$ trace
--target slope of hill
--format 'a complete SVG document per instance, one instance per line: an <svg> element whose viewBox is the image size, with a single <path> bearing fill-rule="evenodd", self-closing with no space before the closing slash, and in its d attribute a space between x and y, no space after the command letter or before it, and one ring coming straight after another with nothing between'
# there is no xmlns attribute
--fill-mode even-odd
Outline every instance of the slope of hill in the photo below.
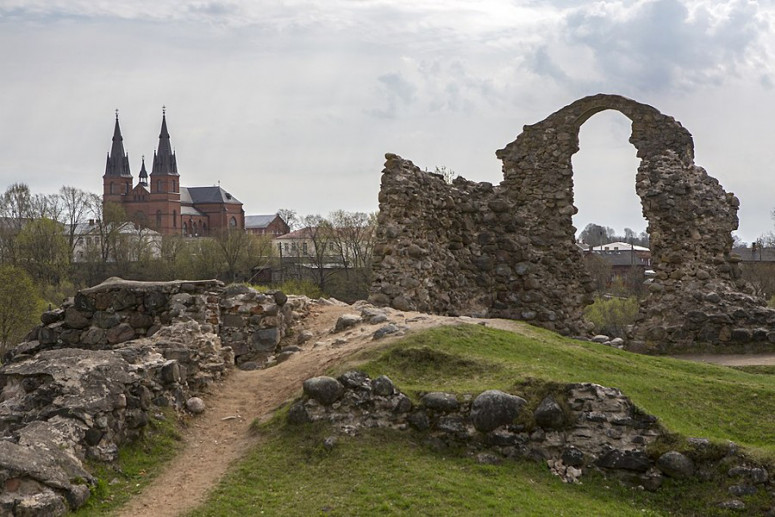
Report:
<svg viewBox="0 0 775 517"><path fill-rule="evenodd" d="M769 492L760 485L752 494L735 495L736 480L727 476L728 469L691 480L666 480L655 493L622 486L593 473L584 476L581 485L564 485L541 464L508 461L496 466L479 464L454 450L434 451L423 445L421 436L405 432L377 431L325 440L333 435L326 425L312 424L298 428L287 426L282 415L267 424L251 426L259 432L249 437L249 420L262 416L300 390L303 379L326 371L337 373L356 366L373 376L388 375L401 390L416 400L423 391L446 391L469 397L493 387L535 400L548 386L573 382L593 382L622 389L641 409L654 415L673 434L671 448L685 447L687 437L708 438L712 444L707 453L731 464L753 456L766 465L775 451L775 379L768 368L741 370L656 357L639 356L598 345L570 340L525 325L503 322L515 331L503 332L476 325L435 329L413 334L396 342L373 342L369 325L353 328L334 339L329 333L337 317L352 308L322 308L313 327L317 346L273 368L260 372L237 372L222 393L243 393L244 400L223 413L217 392L209 402L212 415L194 426L219 430L216 434L189 433L189 445L148 491L135 498L123 514L173 515L190 511L205 497L208 483L196 484L196 472L207 471L209 483L217 479L232 459L242 456L207 500L193 515L302 515L320 513L334 515L382 514L471 515L511 513L577 515L677 514L686 516L734 513L717 505L737 499L756 514L771 508ZM462 320L403 314L403 318L422 327ZM247 378L273 374L272 381L262 385ZM238 426L231 432L223 432L224 426ZM221 440L216 447L205 440ZM238 413L241 418L223 419Z"/></svg>

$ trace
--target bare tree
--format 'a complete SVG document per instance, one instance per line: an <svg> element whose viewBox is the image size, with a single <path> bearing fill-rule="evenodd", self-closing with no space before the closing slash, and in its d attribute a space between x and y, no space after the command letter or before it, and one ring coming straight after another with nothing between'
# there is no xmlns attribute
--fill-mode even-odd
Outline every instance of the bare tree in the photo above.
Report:
<svg viewBox="0 0 775 517"><path fill-rule="evenodd" d="M283 208L278 210L277 214L282 218L289 227L290 231L294 231L300 229L301 225L301 219L298 215L296 211L292 209Z"/></svg>
<svg viewBox="0 0 775 517"><path fill-rule="evenodd" d="M76 240L75 233L77 229L77 225L87 219L90 212L90 193L71 186L64 186L60 188L58 195L61 201L62 208L59 220L65 225L71 256L75 248Z"/></svg>

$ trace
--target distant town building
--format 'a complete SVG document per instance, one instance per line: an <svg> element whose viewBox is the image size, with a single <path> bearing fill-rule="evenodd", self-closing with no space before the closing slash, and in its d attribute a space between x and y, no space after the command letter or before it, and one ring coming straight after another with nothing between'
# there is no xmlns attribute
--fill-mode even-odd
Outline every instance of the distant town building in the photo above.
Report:
<svg viewBox="0 0 775 517"><path fill-rule="evenodd" d="M277 237L288 233L290 229L287 223L277 214L269 214L267 215L249 215L245 217L245 227L246 231L255 235L269 235L273 237Z"/></svg>
<svg viewBox="0 0 775 517"><path fill-rule="evenodd" d="M164 235L205 236L221 230L245 228L245 215L242 203L220 186L180 187L180 177L177 166L176 155L172 148L166 122L166 111L164 108L158 147L153 156L152 171L148 174L143 157L136 185L130 169L128 156L124 149L117 111L111 149L108 154L103 183L103 203L115 203L123 207L128 218L138 224L155 230Z"/></svg>
<svg viewBox="0 0 775 517"><path fill-rule="evenodd" d="M75 224L74 232L73 262L77 263L98 261L115 262L119 259L134 263L144 257L151 258L159 258L161 250L161 233L130 222L118 223L115 228L103 228L98 221L91 219L87 222ZM114 239L112 243L104 242L105 237Z"/></svg>

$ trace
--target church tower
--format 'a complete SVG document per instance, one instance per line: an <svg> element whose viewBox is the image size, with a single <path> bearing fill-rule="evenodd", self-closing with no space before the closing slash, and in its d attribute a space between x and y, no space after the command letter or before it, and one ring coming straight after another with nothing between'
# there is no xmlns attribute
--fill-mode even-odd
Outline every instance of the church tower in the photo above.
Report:
<svg viewBox="0 0 775 517"><path fill-rule="evenodd" d="M166 121L166 107L162 108L163 115L158 147L154 154L152 168L147 188L150 192L150 200L155 210L154 214L149 214L152 227L163 234L176 233L180 231L178 221L180 217L180 194L179 175L177 169L176 155L172 148Z"/></svg>
<svg viewBox="0 0 775 517"><path fill-rule="evenodd" d="M116 117L111 149L107 157L107 161L105 171L103 178L103 202L107 202L122 203L128 193L132 190L133 178L130 172L128 155L124 152L123 139L121 133L118 116L118 110L116 110Z"/></svg>

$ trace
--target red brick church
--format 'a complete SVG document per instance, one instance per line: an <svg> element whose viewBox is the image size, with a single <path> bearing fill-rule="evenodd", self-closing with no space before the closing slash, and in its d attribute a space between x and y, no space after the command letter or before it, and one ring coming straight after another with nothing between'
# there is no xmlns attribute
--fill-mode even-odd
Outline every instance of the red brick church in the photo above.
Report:
<svg viewBox="0 0 775 517"><path fill-rule="evenodd" d="M225 229L245 229L245 215L242 203L220 186L190 187L180 187L180 176L177 168L176 155L172 148L166 122L166 109L163 113L158 149L154 152L151 174L147 173L144 156L136 185L130 171L128 155L124 150L117 112L111 150L108 155L103 182L103 204L110 202L118 204L123 207L128 218L137 223L146 226L166 235L203 236Z"/></svg>

